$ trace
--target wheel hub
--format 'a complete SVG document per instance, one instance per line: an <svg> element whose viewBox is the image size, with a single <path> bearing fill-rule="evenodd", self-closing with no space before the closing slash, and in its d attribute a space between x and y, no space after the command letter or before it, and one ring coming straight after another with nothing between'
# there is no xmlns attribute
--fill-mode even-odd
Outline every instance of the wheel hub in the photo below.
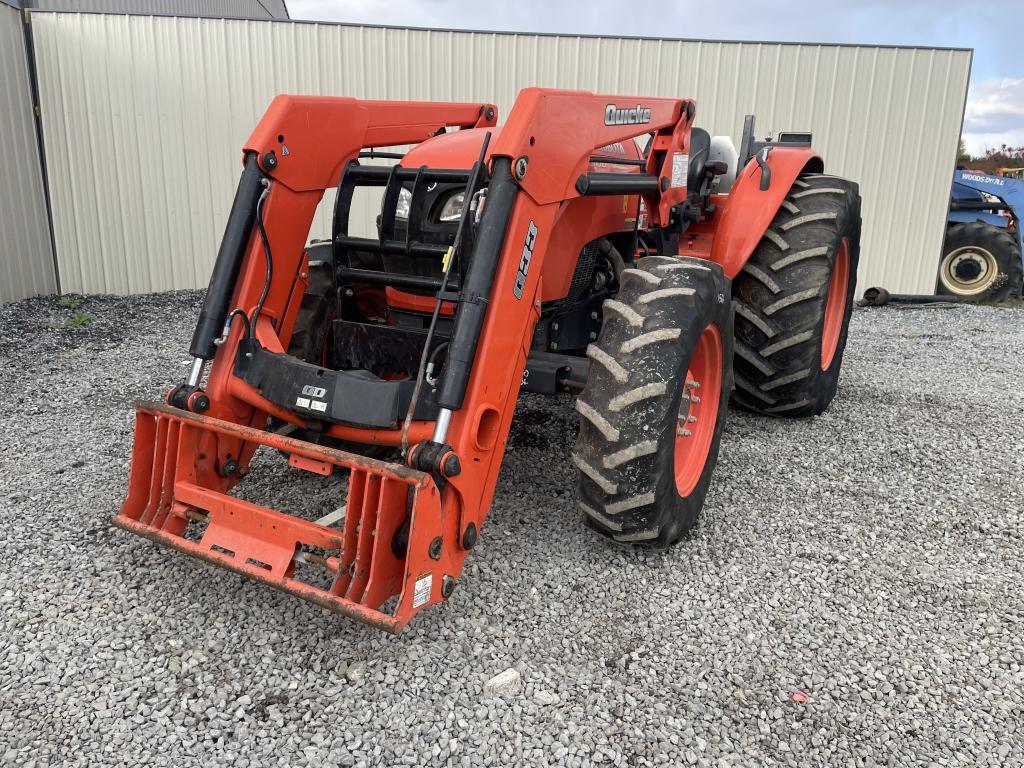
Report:
<svg viewBox="0 0 1024 768"><path fill-rule="evenodd" d="M702 334L692 354L684 380L677 418L674 453L674 472L677 491L681 497L689 496L699 481L707 461L717 422L723 371L723 358L721 337L716 325L709 325Z"/></svg>
<svg viewBox="0 0 1024 768"><path fill-rule="evenodd" d="M944 288L956 295L974 296L982 294L992 286L999 274L999 265L994 255L986 249L975 246L966 246L952 251L944 256L940 266L940 280Z"/></svg>
<svg viewBox="0 0 1024 768"><path fill-rule="evenodd" d="M972 282L978 279L985 271L985 265L979 259L968 257L961 257L953 264L953 270L956 277L963 282Z"/></svg>
<svg viewBox="0 0 1024 768"><path fill-rule="evenodd" d="M828 289L825 308L822 335L820 367L824 371L830 367L835 357L846 314L850 272L849 241L844 237L840 242L833 266Z"/></svg>

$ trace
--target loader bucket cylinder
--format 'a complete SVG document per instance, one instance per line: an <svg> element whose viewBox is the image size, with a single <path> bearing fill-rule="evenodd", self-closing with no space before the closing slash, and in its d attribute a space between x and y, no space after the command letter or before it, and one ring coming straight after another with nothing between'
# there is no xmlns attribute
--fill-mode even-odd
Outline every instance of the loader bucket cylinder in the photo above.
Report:
<svg viewBox="0 0 1024 768"><path fill-rule="evenodd" d="M500 157L495 159L483 218L479 231L477 244L460 301L447 362L437 401L444 408L454 410L461 408L491 293L491 289L504 243L509 220L518 190L510 172L511 164L510 158Z"/></svg>
<svg viewBox="0 0 1024 768"><path fill-rule="evenodd" d="M259 168L256 153L247 153L243 170L231 209L221 244L190 346L190 352L194 358L205 360L213 358L216 348L214 342L219 336L225 322L229 305L252 232L257 202L263 189L262 184L264 177Z"/></svg>

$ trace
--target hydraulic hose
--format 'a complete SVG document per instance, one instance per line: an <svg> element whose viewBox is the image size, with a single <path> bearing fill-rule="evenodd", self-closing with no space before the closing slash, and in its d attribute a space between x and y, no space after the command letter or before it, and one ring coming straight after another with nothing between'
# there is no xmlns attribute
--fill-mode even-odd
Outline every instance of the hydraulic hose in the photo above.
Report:
<svg viewBox="0 0 1024 768"><path fill-rule="evenodd" d="M248 333L250 340L255 340L255 327L269 293L273 275L273 260L270 245L263 218L263 207L270 191L270 183L268 179L262 179L264 189L259 198L256 206L255 217L265 257L266 270L265 275L265 282L253 314L248 323Z"/></svg>

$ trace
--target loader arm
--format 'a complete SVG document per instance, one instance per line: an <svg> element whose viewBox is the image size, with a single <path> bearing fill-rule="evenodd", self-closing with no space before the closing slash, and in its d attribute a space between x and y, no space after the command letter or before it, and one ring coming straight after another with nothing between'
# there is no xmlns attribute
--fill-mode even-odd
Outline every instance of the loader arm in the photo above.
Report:
<svg viewBox="0 0 1024 768"><path fill-rule="evenodd" d="M320 367L290 363L285 353L308 280L308 263L303 248L323 190L340 182L362 149L420 142L444 129L494 126L495 110L490 104L431 104L278 96L245 145L243 173L191 347L195 360L189 380L169 393L169 406L139 405L129 496L115 522L137 533L266 582L334 610L397 632L424 606L450 596L491 504L540 305L536 298L554 223L562 203L584 194L643 194L654 225L669 221L670 209L686 197L684 162L695 105L689 100L601 96L584 92L526 89L521 93L500 136L486 155L486 201L458 296L444 296L456 309L433 417L413 420L409 432L408 466L385 465L358 455L282 438L265 430L268 415L301 427L319 425L325 434L366 443L400 444L403 425L322 424L310 413L310 398L328 410L326 388L303 384L293 406L272 401L244 368L257 359L343 386L343 377ZM349 475L343 526L304 520L241 501L229 494L260 445L288 452L291 467L324 475L339 471ZM653 132L644 174L587 174L589 157L598 147ZM296 567L314 561L331 575L330 588L317 588L297 577ZM381 253L420 246L390 242L364 242ZM392 381L371 385L391 393ZM387 613L381 607L391 598L397 599ZM397 192L393 170L387 188ZM189 538L190 523L203 529ZM204 387L204 367L214 359Z"/></svg>

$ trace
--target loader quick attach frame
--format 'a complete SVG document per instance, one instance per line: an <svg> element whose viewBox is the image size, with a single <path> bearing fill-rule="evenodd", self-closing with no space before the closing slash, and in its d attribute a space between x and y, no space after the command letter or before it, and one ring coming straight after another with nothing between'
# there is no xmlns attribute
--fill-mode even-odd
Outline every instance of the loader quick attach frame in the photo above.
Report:
<svg viewBox="0 0 1024 768"><path fill-rule="evenodd" d="M538 286L549 238L563 201L585 194L643 195L652 227L669 227L685 201L685 180L679 181L679 156L687 152L695 104L690 100L601 96L583 92L528 89L522 91L505 125L472 169L371 168L357 164L364 150L420 143L447 128L494 127L497 109L491 104L397 102L318 97L277 96L244 147L242 174L190 349L194 361L188 381L169 392L166 403L138 403L129 493L115 522L128 530L389 631L398 632L421 608L449 597L490 508L539 310ZM308 282L309 264L304 246L316 208L326 189L340 186L338 205L345 221L353 183L385 186L379 239L353 238L340 226L334 233L334 248L382 253L426 252L446 261L445 280L415 285L437 293L429 302L436 318L442 301L455 310L447 334L447 358L436 386L406 421L414 384L364 377L302 362L285 354ZM348 472L344 522L312 522L231 496L260 445L287 453L290 466L320 475ZM451 250L416 242L414 233L391 240L399 181L421 182L441 177L468 183L460 234ZM393 446L408 444L406 467L268 432L269 417L341 440ZM642 173L586 173L595 149L648 133L654 134ZM747 236L736 226L725 272L736 273L764 229L755 220ZM400 276L351 269L338 278L409 287ZM772 160L794 179L806 158ZM326 572L330 586L300 577L308 565ZM414 189L412 207L422 202Z"/></svg>

